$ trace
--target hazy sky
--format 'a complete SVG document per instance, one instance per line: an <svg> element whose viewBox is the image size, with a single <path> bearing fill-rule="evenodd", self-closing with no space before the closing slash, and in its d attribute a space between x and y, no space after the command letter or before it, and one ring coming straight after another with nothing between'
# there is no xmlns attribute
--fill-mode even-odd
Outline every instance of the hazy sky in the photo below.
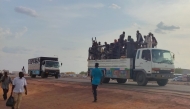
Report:
<svg viewBox="0 0 190 109"><path fill-rule="evenodd" d="M58 56L59 60L63 62L61 69L62 72L69 71L73 71L78 72L87 70L87 63L88 47L91 46L91 37L97 37L98 41L105 42L103 41L111 42L115 39L118 39L119 35L125 30L126 35L131 35L136 41L136 30L140 31L142 35L147 35L150 31L154 34L158 41L158 48L167 49L175 53L176 57L176 62L175 60L176 67L189 68L190 66L189 56L190 38L190 1L188 0L121 0L79 0L7 0L0 0L0 69L8 69L11 71L16 71L20 70L24 64L26 71L28 67L27 63L29 58L32 58L40 56Z"/></svg>

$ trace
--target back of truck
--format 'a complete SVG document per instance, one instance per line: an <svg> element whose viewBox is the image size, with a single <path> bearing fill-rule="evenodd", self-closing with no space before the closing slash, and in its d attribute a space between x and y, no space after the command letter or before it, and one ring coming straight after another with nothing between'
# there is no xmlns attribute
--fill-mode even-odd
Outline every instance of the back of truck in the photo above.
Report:
<svg viewBox="0 0 190 109"><path fill-rule="evenodd" d="M95 63L99 63L99 67L102 71L104 75L104 81L102 82L106 83L109 83L110 79L116 79L118 83L125 83L127 80L128 79L132 77L133 60L133 59L128 58L124 58L122 59L114 59L98 60L88 60L88 76L90 76L92 69L95 68Z"/></svg>

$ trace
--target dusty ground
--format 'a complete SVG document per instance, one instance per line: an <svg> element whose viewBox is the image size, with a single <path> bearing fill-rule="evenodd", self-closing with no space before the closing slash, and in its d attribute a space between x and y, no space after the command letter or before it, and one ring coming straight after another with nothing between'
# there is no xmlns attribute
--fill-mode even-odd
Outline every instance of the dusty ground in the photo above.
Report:
<svg viewBox="0 0 190 109"><path fill-rule="evenodd" d="M104 85L99 86L98 89L98 101L99 102L95 103L92 102L93 98L90 83L89 84L65 82L61 81L56 81L56 83L52 83L53 81L44 80L36 81L28 80L28 95L23 95L23 100L21 105L21 109L189 109L190 105L190 100L189 98L170 95L169 93L164 95L155 93L149 94L145 94L147 93L133 91L116 89L104 88ZM0 109L10 109L10 107L6 107L5 104L7 102L3 101L3 99L1 95L0 97ZM0 94L2 95L2 90L0 90Z"/></svg>

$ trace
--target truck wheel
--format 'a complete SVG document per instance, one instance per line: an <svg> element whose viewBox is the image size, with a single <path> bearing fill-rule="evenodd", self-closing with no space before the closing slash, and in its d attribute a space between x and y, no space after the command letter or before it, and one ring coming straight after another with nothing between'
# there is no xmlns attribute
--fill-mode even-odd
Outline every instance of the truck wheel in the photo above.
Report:
<svg viewBox="0 0 190 109"><path fill-rule="evenodd" d="M56 73L55 78L58 79L58 75Z"/></svg>
<svg viewBox="0 0 190 109"><path fill-rule="evenodd" d="M41 74L41 78L45 78L45 75L43 71Z"/></svg>
<svg viewBox="0 0 190 109"><path fill-rule="evenodd" d="M109 83L110 79L111 78L104 78L103 81L103 83Z"/></svg>
<svg viewBox="0 0 190 109"><path fill-rule="evenodd" d="M56 79L58 79L59 75L59 73L56 73L55 76Z"/></svg>
<svg viewBox="0 0 190 109"><path fill-rule="evenodd" d="M36 75L31 75L31 78L36 78Z"/></svg>
<svg viewBox="0 0 190 109"><path fill-rule="evenodd" d="M146 86L148 82L148 80L145 75L144 73L140 72L137 74L137 78L136 81L137 79L137 84L140 86Z"/></svg>
<svg viewBox="0 0 190 109"><path fill-rule="evenodd" d="M120 83L124 83L128 80L126 79L120 79L122 78L116 80L118 81L116 82Z"/></svg>
<svg viewBox="0 0 190 109"><path fill-rule="evenodd" d="M160 86L164 86L168 83L168 79L160 79L162 80L157 80L157 84Z"/></svg>

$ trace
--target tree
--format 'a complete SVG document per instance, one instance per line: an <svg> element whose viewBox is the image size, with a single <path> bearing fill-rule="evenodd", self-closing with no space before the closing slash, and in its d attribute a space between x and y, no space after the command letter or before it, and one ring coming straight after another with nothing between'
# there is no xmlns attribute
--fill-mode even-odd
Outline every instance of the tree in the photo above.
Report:
<svg viewBox="0 0 190 109"><path fill-rule="evenodd" d="M182 73L182 69L180 68L176 68L175 71L175 73L180 74Z"/></svg>
<svg viewBox="0 0 190 109"><path fill-rule="evenodd" d="M87 74L87 72L82 71L78 74Z"/></svg>

